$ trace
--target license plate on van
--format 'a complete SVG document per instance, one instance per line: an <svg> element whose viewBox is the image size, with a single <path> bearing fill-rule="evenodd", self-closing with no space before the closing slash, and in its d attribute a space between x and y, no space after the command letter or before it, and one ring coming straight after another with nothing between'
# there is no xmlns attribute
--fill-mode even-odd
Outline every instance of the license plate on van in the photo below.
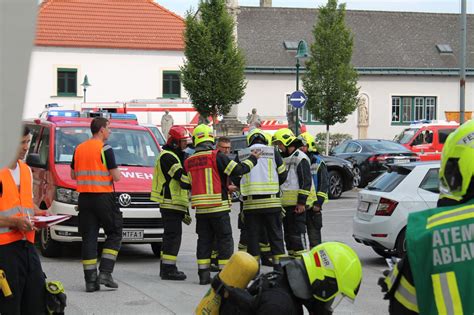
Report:
<svg viewBox="0 0 474 315"><path fill-rule="evenodd" d="M144 231L142 230L123 230L122 232L122 236L123 240L143 240L144 236Z"/></svg>
<svg viewBox="0 0 474 315"><path fill-rule="evenodd" d="M369 202L361 201L360 200L358 207L358 211L363 212L368 212L368 211L370 204Z"/></svg>

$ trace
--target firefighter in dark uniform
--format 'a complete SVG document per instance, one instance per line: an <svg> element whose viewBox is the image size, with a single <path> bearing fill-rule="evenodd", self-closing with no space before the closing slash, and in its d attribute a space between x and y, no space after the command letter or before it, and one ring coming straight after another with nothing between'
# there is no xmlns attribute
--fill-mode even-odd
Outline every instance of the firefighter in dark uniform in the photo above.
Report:
<svg viewBox="0 0 474 315"><path fill-rule="evenodd" d="M118 288L118 284L111 278L117 256L121 246L123 221L121 212L116 203L113 182L120 180L120 172L116 164L113 149L109 145L105 144L111 133L109 120L102 117L97 117L92 120L90 128L92 133L92 138L77 146L71 166L71 177L77 180L77 190L80 194L78 202L79 218L79 228L82 238L82 261L86 284L86 292L100 291L100 283L110 288ZM97 274L97 242L99 230L102 226L106 236L99 267L100 275Z"/></svg>
<svg viewBox="0 0 474 315"><path fill-rule="evenodd" d="M281 187L282 194L281 201L285 211L285 217L283 221L284 231L284 236L288 254L297 256L306 249L306 207L313 204L315 196L314 187L312 181L310 166L310 161L307 155L298 148L303 144L301 140L295 137L292 131L287 128L282 128L275 133L273 137L273 144L277 145L285 162L288 172L287 180Z"/></svg>
<svg viewBox="0 0 474 315"><path fill-rule="evenodd" d="M0 170L0 274L0 279L5 277L5 282L0 281L0 285L8 285L13 295L9 297L4 296L9 292L0 291L0 314L46 314L46 304L45 276L42 270L41 263L34 245L35 230L28 216L45 215L47 211L42 211L36 208L33 201L31 169L22 161L26 155L31 139L30 130L25 126L17 154L17 158L11 166Z"/></svg>
<svg viewBox="0 0 474 315"><path fill-rule="evenodd" d="M260 153L252 153L247 160L240 163L231 160L222 152L213 149L214 140L213 131L209 126L202 124L196 127L193 132L193 141L197 151L185 161L185 168L191 183L191 206L196 209L196 231L198 235L197 254L200 284L210 284L210 272L211 256L213 239L217 238L218 262L221 269L225 265L232 254L234 247L229 213L231 204L229 197L227 184L229 176L238 176L249 172L257 163Z"/></svg>
<svg viewBox="0 0 474 315"><path fill-rule="evenodd" d="M301 254L301 259L294 259L284 265L281 272L274 272L261 275L247 289L243 289L227 286L216 276L212 282L212 287L222 297L220 310L219 314L231 315L235 314L246 315L254 314L265 315L304 315L303 307L312 315L329 315L337 307L341 300L345 298L354 301L358 292L362 278L362 266L356 253L348 245L337 242L327 242Z"/></svg>
<svg viewBox="0 0 474 315"><path fill-rule="evenodd" d="M188 210L189 204L189 193L190 185L189 180L184 170L183 166L185 154L183 150L186 149L189 136L185 128L180 126L174 126L169 130L167 142L162 148L163 149L157 160L154 173L151 200L155 201L160 203L160 209L162 216L164 229L160 270L160 277L164 280L186 280L186 275L177 269L176 262L181 243L182 231L182 222L191 223Z"/></svg>
<svg viewBox="0 0 474 315"><path fill-rule="evenodd" d="M285 255L285 251L283 237L281 213L282 209L280 197L280 185L284 183L287 177L287 173L285 165L277 149L268 145L265 135L260 129L255 128L247 134L247 141L248 149L239 150L238 161L246 159L253 150L262 150L262 155L258 164L248 173L239 178L232 177L232 181L239 184L240 190L243 197L243 218L246 230L247 240L247 252L260 262L261 250L261 238L262 234L267 235L272 255L272 260L275 270L280 268L280 259Z"/></svg>
<svg viewBox="0 0 474 315"><path fill-rule="evenodd" d="M310 133L306 132L300 135L299 138L303 140L303 145L300 149L307 154L311 163L310 167L314 186L316 193L316 198L312 205L308 209L306 218L308 238L309 239L310 247L314 247L322 243L321 230L323 225L322 220L322 205L328 201L329 177L326 165L323 159L318 153L314 137Z"/></svg>
<svg viewBox="0 0 474 315"><path fill-rule="evenodd" d="M439 173L440 181L440 198L436 208L409 214L406 232L407 254L391 271L384 271L386 277L379 279L379 284L386 293L385 298L390 300L389 307L389 314L474 314L474 302L473 298L474 280L473 262L474 258L474 163L474 121L469 121L460 126L457 130L449 135L444 145L441 158L441 165Z"/></svg>

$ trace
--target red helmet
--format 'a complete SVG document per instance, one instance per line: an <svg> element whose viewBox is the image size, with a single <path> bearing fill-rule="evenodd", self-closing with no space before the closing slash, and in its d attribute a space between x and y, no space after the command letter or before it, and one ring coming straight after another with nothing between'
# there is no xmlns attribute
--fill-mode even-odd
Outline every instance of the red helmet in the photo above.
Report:
<svg viewBox="0 0 474 315"><path fill-rule="evenodd" d="M172 145L170 144L176 143L180 140L187 140L189 137L189 135L187 131L184 127L180 126L172 126L170 129L168 134L167 145Z"/></svg>

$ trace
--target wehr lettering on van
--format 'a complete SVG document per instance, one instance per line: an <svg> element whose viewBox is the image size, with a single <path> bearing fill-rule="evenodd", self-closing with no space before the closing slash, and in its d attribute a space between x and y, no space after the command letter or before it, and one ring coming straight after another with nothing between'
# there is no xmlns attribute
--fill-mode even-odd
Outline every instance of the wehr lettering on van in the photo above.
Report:
<svg viewBox="0 0 474 315"><path fill-rule="evenodd" d="M121 173L124 178L137 179L144 179L151 180L153 179L153 175L148 173L138 172L125 171L121 171Z"/></svg>

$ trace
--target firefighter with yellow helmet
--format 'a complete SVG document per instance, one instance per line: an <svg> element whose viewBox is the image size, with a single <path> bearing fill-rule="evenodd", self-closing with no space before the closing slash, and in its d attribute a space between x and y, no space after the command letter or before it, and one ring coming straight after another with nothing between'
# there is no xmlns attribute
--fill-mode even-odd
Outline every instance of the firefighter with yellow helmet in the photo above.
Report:
<svg viewBox="0 0 474 315"><path fill-rule="evenodd" d="M311 248L322 243L321 231L322 227L322 205L328 201L329 176L326 165L324 161L317 151L315 139L308 131L299 135L299 137L303 142L301 150L307 154L311 163L311 175L316 193L316 197L313 203L309 208L307 212L307 216L306 220L308 237Z"/></svg>
<svg viewBox="0 0 474 315"><path fill-rule="evenodd" d="M196 150L194 154L185 161L185 168L191 183L191 206L196 209L196 229L198 236L197 248L198 272L201 285L210 283L210 272L211 258L213 239L217 238L218 262L221 268L227 263L233 252L234 247L229 213L231 205L228 192L227 181L230 176L238 176L248 173L256 165L261 153L252 151L248 158L240 163L230 160L224 153L214 149L214 140L213 131L209 126L202 124L196 127L193 132L193 142Z"/></svg>
<svg viewBox="0 0 474 315"><path fill-rule="evenodd" d="M388 276L379 280L382 290L387 293L385 298L390 300L389 314L474 314L474 303L472 297L474 278L473 264L474 256L474 179L474 120L462 125L454 132L449 135L444 145L441 158L441 165L439 173L440 181L440 197L437 208L409 214L406 232L407 255L389 272L384 273Z"/></svg>
<svg viewBox="0 0 474 315"><path fill-rule="evenodd" d="M261 252L262 236L267 237L272 256L272 262L275 269L280 269L280 258L285 255L285 251L283 237L281 213L280 185L284 183L287 177L287 173L285 165L281 156L275 148L269 146L263 131L257 128L255 128L247 134L247 142L248 148L239 151L238 156L238 161L246 160L253 150L262 150L262 155L258 164L248 173L238 178L232 178L233 183L239 183L240 190L243 200L243 214L245 229L247 237L247 252L259 261L263 253Z"/></svg>
<svg viewBox="0 0 474 315"><path fill-rule="evenodd" d="M228 286L221 281L218 274L211 283L215 291L223 297L220 309L220 314L303 314L303 306L311 315L330 314L344 298L354 301L358 293L362 278L362 267L359 259L355 251L345 244L337 242L325 242L301 254L302 259L294 259L283 266L282 272L273 272L261 275L246 289L242 289Z"/></svg>
<svg viewBox="0 0 474 315"><path fill-rule="evenodd" d="M282 205L286 213L285 217L283 221L285 243L289 254L297 256L306 249L305 235L306 231L306 216L305 212L307 204L312 206L314 196L310 196L312 189L314 191L311 175L310 165L310 161L307 155L299 149L303 144L301 140L296 137L289 128L284 128L277 131L273 137L273 144L278 146L287 168L288 172L287 180L281 186L282 195L281 199Z"/></svg>

